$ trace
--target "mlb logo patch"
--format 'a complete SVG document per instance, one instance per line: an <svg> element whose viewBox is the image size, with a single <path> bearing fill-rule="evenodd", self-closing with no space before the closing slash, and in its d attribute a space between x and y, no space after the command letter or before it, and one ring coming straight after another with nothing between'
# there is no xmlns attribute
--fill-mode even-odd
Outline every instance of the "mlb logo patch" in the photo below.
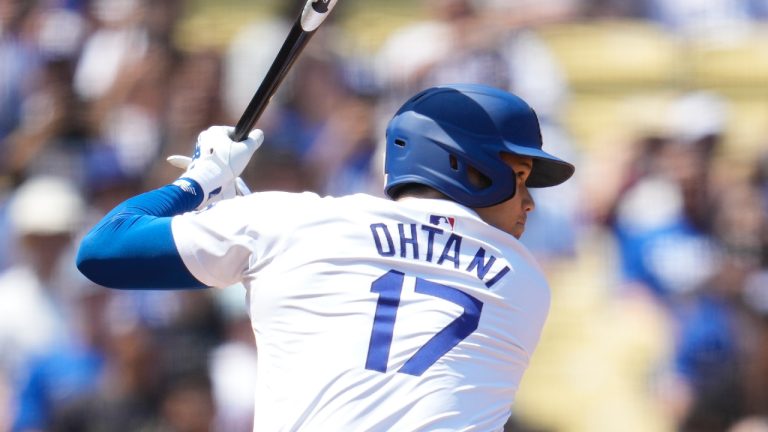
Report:
<svg viewBox="0 0 768 432"><path fill-rule="evenodd" d="M455 218L446 216L436 215L430 215L429 222L431 224L447 230L453 231L455 224Z"/></svg>

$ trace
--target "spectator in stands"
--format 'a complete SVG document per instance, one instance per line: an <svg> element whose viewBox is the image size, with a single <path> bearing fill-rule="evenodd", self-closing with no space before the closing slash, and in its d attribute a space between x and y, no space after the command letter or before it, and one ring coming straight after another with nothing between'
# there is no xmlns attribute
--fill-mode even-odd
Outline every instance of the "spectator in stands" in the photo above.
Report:
<svg viewBox="0 0 768 432"><path fill-rule="evenodd" d="M9 0L0 0L0 149L4 148L3 142L5 137L16 128L21 119L23 103L31 84L30 79L34 76L37 69L38 58L33 45L29 43L29 17L37 6L37 1Z"/></svg>
<svg viewBox="0 0 768 432"><path fill-rule="evenodd" d="M0 373L17 385L17 380L27 374L31 360L49 351L67 337L76 317L72 301L73 293L81 279L74 277L72 270L72 236L80 229L85 209L83 198L72 183L63 178L47 176L31 178L20 186L11 197L8 210L13 234L17 239L20 253L13 265L0 274L0 369Z"/></svg>

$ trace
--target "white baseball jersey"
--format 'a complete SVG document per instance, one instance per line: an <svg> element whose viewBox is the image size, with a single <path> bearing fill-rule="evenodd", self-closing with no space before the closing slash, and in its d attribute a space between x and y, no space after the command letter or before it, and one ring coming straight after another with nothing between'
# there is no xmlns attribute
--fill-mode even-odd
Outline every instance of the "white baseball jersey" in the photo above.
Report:
<svg viewBox="0 0 768 432"><path fill-rule="evenodd" d="M407 199L398 202L362 195L326 199L310 193L266 192L224 201L207 210L175 217L172 224L174 239L183 261L195 277L208 285L223 287L241 281L246 288L249 311L259 353L256 392L255 431L500 431L510 415L514 396L537 342L549 307L550 291L540 269L524 246L513 237L483 222L474 211L447 200Z"/></svg>

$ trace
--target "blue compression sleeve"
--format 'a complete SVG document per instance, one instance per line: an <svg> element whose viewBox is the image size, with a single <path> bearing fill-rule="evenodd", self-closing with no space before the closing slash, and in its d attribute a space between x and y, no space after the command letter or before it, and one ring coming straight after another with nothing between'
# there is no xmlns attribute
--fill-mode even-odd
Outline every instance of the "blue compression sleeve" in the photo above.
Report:
<svg viewBox="0 0 768 432"><path fill-rule="evenodd" d="M131 289L168 289L201 288L206 286L194 278L182 261L172 236L171 225L172 216L193 210L202 200L203 191L195 181L187 180L191 188L183 188L176 185L168 185L129 199L118 206L103 218L85 237L81 243L77 258L77 267L84 275L97 284L112 288Z"/></svg>

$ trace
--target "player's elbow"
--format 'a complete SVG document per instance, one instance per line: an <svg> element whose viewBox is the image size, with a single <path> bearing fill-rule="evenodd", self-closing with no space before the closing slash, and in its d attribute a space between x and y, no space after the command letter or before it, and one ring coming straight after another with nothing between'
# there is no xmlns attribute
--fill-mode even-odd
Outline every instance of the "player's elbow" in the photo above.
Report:
<svg viewBox="0 0 768 432"><path fill-rule="evenodd" d="M79 271L87 278L96 284L109 288L120 289L142 288L136 284L136 280L137 266L131 266L131 257L120 254L119 239L109 241L91 233L84 238L80 245L76 259L76 265Z"/></svg>
<svg viewBox="0 0 768 432"><path fill-rule="evenodd" d="M98 259L94 259L91 257L78 255L76 265L81 274L82 274L91 281L99 285L109 287L109 280L102 277L103 273L98 270L102 267Z"/></svg>
<svg viewBox="0 0 768 432"><path fill-rule="evenodd" d="M109 288L134 288L126 283L131 283L135 278L137 266L131 266L133 257L130 252L125 250L125 237L119 232L101 227L93 230L84 237L80 244L76 258L76 265L78 269L86 278L99 285Z"/></svg>
<svg viewBox="0 0 768 432"><path fill-rule="evenodd" d="M113 289L145 290L150 289L183 289L206 288L186 268L175 247L169 231L169 225L160 226L156 224L155 228L160 227L162 231L142 229L141 222L114 227L110 226L98 228L86 235L80 244L76 258L76 266L83 275L96 284ZM130 231L124 227L132 225Z"/></svg>
<svg viewBox="0 0 768 432"><path fill-rule="evenodd" d="M104 255L104 249L98 240L94 238L93 233L89 233L80 244L76 258L76 267L83 275L96 284L108 287L112 287L109 269L109 257Z"/></svg>

